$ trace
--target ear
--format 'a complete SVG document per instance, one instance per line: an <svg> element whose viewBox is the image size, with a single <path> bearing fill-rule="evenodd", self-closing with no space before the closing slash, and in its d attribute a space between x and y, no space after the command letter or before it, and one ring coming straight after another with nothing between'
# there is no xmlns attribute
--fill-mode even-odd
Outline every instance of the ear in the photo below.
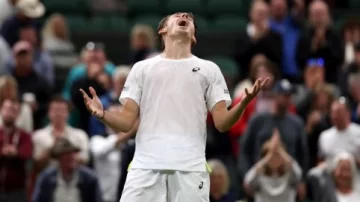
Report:
<svg viewBox="0 0 360 202"><path fill-rule="evenodd" d="M194 35L191 40L192 42L192 44L196 44L197 42L196 37Z"/></svg>
<svg viewBox="0 0 360 202"><path fill-rule="evenodd" d="M167 33L167 29L168 28L164 27L158 31L158 34L161 35L165 35Z"/></svg>

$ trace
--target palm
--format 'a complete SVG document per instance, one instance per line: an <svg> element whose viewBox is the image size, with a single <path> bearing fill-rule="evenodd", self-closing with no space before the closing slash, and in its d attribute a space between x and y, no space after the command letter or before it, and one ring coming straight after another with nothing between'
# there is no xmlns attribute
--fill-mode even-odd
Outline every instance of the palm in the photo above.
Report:
<svg viewBox="0 0 360 202"><path fill-rule="evenodd" d="M260 91L265 86L269 79L269 78L264 79L260 78L258 79L257 79L255 83L249 91L246 87L245 91L245 95L244 100L245 98L246 103L248 103L256 97Z"/></svg>
<svg viewBox="0 0 360 202"><path fill-rule="evenodd" d="M81 94L82 93L84 100L84 102L87 108L90 113L97 117L101 117L103 114L103 107L101 102L98 96L97 95L95 90L91 87L89 87L90 92L92 96L92 98L90 98L86 92L82 89L80 89Z"/></svg>

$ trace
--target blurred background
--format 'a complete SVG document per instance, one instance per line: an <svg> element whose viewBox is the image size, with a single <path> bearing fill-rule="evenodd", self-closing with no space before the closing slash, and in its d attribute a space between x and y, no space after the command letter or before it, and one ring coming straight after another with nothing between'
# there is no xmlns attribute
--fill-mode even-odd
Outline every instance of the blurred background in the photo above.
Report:
<svg viewBox="0 0 360 202"><path fill-rule="evenodd" d="M133 63L158 55L161 50L158 43L157 26L163 17L176 12L192 12L195 16L198 43L193 48L193 55L216 62L222 71L232 96L234 105L241 101L245 88L251 87L257 78L270 77L270 81L260 93L258 97L249 104L242 117L228 133L221 133L216 130L209 113L206 156L211 170L210 202L234 202L240 200L260 202L289 202L302 201L325 202L360 202L359 178L360 158L360 74L360 0L70 0L0 0L0 202L112 202L119 201L126 178L127 168L134 154L136 127L129 134L132 138L124 138L125 134L112 131L88 113L78 89L94 86L106 110L121 110L118 99Z"/></svg>

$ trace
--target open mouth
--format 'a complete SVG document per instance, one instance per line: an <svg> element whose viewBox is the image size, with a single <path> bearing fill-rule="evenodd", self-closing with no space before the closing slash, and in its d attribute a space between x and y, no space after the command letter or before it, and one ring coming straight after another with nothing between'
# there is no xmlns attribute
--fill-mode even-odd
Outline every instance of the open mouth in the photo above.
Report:
<svg viewBox="0 0 360 202"><path fill-rule="evenodd" d="M187 26L187 21L185 20L180 20L178 23L179 26L183 27Z"/></svg>

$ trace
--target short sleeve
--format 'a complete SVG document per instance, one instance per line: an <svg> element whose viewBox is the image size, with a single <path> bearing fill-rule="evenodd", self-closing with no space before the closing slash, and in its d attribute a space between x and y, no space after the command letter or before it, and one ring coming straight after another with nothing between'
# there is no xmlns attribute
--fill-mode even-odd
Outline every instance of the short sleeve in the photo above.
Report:
<svg viewBox="0 0 360 202"><path fill-rule="evenodd" d="M129 98L133 100L139 105L140 105L140 103L142 92L142 87L141 72L141 68L138 63L136 63L131 70L126 80L123 90L119 99L120 103L123 104L126 99Z"/></svg>
<svg viewBox="0 0 360 202"><path fill-rule="evenodd" d="M228 108L231 104L231 100L230 93L227 86L223 75L222 74L220 69L216 64L212 63L212 66L209 75L209 86L206 93L206 100L208 109L210 112L215 105L216 104L221 101L225 101Z"/></svg>

